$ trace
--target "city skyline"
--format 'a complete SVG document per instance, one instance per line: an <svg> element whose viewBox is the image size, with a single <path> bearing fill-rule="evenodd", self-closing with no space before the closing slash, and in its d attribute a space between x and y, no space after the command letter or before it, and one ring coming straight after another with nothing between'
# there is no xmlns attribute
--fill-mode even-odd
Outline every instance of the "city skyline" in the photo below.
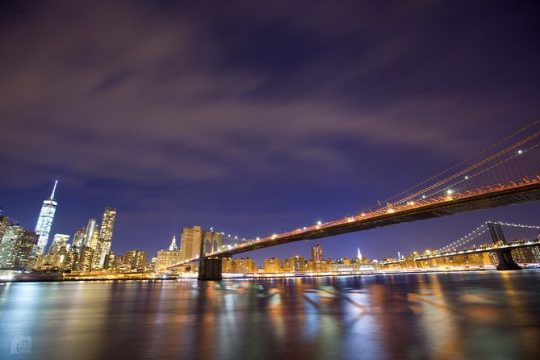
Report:
<svg viewBox="0 0 540 360"><path fill-rule="evenodd" d="M385 6L349 3L336 5L330 13L317 6L305 9L289 4L261 14L255 4L201 8L181 4L92 4L85 10L75 5L44 3L30 8L25 4L7 5L1 47L4 58L2 96L1 162L6 174L0 179L0 206L28 229L35 223L40 201L54 179L61 179L62 190L52 232L73 234L84 221L112 205L121 212L113 246L120 251L143 247L153 254L184 226L200 225L245 237L262 236L364 210L478 151L538 118L538 64L540 56L535 35L535 5L493 4L488 11L481 5L399 4L392 12ZM321 241L330 257L353 252L359 245L367 256L380 258L390 253L430 247L459 235L459 230L487 220L533 221L540 205L525 204L349 235ZM309 254L310 243L286 245L252 254L256 257L281 256L291 253ZM76 30L63 37L65 21ZM35 91L28 91L24 85L31 77ZM119 27L127 31L111 34L106 29ZM328 26L338 17L340 26ZM135 42L131 34L143 34Z"/></svg>
<svg viewBox="0 0 540 360"><path fill-rule="evenodd" d="M0 359L330 359L534 359L540 356L540 150L540 0L273 1L251 0L212 1L74 0L0 1Z"/></svg>
<svg viewBox="0 0 540 360"><path fill-rule="evenodd" d="M268 250L259 250L246 253L249 256L254 258L258 264L264 263L264 259L270 257L301 255L309 259L311 248L316 241L308 241L308 245L296 244L281 245L280 248L285 249L285 252L281 251L276 251L276 247ZM369 248L369 239L362 242L352 242L346 239L344 240L335 239L335 237L318 241L326 244L338 241L351 242L351 248L341 246L341 248L346 248L345 252L333 252L330 244L330 254L329 258L337 259L345 257L355 258L355 252L358 253L358 247L365 247ZM388 257L398 252L403 254L415 251L422 251L428 249L435 249L437 242L430 242L430 246L422 248L416 247L413 241L407 246L399 246L395 248L389 248L384 250L377 255L367 255L372 259L380 259ZM111 249L109 244L109 249L121 253L136 248L144 249L151 257L160 250L166 250L170 245L170 241L163 241L153 247L148 247L143 244L143 246L133 246L133 244L127 243L117 249ZM97 247L98 240L101 232L95 218L89 218L89 222L86 226L85 242L94 241L93 247ZM498 213L505 214L507 220L519 222L523 220L523 217L507 216L513 214L502 208L494 209L479 211L477 215L472 217L477 219L490 220L480 215L483 213ZM182 229L187 226L180 226L174 237L178 234L181 239ZM74 241L77 230L72 232L66 231ZM51 235L62 235L62 230L56 231L51 231ZM517 205L523 207L532 207L530 203L523 205ZM462 216L466 216L470 217L471 213L464 215L457 215L457 217ZM103 252L101 263L102 265L105 257ZM447 237L440 243L452 239ZM88 234L95 231L94 236ZM105 212L111 208L105 207ZM45 201L49 201L50 195ZM534 221L534 215L530 219ZM19 223L16 219L14 223ZM233 232L232 237L236 236ZM52 245L49 241L49 247ZM385 230L383 229L374 229L377 230ZM56 189L56 182L54 187Z"/></svg>

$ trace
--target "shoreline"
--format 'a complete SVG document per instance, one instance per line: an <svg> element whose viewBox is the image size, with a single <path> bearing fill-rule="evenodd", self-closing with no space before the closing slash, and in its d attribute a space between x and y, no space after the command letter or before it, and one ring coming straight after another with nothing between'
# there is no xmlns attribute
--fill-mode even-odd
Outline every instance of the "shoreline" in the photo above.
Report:
<svg viewBox="0 0 540 360"><path fill-rule="evenodd" d="M444 273L473 272L489 272L498 271L494 268L477 268L471 269L457 268L455 269L426 269L422 270L414 269L398 271L385 270L381 271L367 271L344 273L345 272L305 273L269 274L239 274L236 276L227 274L223 277L222 281L235 280L254 280L277 279L302 278L341 277L374 276L423 274ZM64 277L60 274L56 275L43 274L35 277L8 278L0 280L0 284L24 282L97 282L101 281L105 282L128 281L191 281L196 280L197 276L196 274L186 276L186 275L163 276L152 274L146 276L113 275L78 277ZM524 267L524 270L529 270L538 269L538 267Z"/></svg>

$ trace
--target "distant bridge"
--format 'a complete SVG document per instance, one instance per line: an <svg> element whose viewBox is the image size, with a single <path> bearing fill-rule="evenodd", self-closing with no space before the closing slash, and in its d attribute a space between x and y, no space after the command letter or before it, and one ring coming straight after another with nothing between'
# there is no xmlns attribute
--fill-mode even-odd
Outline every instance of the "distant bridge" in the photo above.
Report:
<svg viewBox="0 0 540 360"><path fill-rule="evenodd" d="M531 247L540 245L540 226L514 224L499 222L486 222L467 235L456 241L438 250L432 251L427 251L422 254L415 254L410 257L399 259L394 259L382 262L383 265L396 265L404 263L411 260L415 262L420 261L426 261L443 258L484 253L495 253L499 255L499 261L504 264L500 268L511 267L512 270L518 265L512 264L511 250L520 248ZM522 237L512 241L508 241L502 227L533 230L532 236ZM479 238L486 233L490 234L491 239L491 243L485 243L478 245L466 246ZM500 254L507 254L501 261Z"/></svg>

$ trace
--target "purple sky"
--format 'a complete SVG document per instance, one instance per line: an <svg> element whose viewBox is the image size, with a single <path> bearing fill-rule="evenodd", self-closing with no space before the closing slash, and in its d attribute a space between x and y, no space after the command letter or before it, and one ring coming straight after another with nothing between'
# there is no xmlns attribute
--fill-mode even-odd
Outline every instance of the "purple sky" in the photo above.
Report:
<svg viewBox="0 0 540 360"><path fill-rule="evenodd" d="M57 196L59 205L52 232L72 233L108 206L119 209L112 248L119 252L139 247L153 253L169 244L171 236L194 223L243 236L262 236L361 211L466 157L518 128L540 118L540 4L536 1L406 1L370 2L346 1L334 2L248 1L221 2L101 1L11 1L0 4L0 203L6 215L33 229L42 202L57 177L60 181ZM358 246L366 256L379 258L401 252L445 245L488 219L537 223L540 204L532 203L391 227L321 240L327 257L353 256ZM247 254L259 260L267 256L308 255L312 242L300 242Z"/></svg>

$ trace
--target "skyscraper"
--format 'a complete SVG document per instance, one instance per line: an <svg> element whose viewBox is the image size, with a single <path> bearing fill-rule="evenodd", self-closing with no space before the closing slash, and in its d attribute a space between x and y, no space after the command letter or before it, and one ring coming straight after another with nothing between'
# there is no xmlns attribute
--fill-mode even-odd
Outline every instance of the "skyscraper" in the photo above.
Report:
<svg viewBox="0 0 540 360"><path fill-rule="evenodd" d="M315 262L319 262L323 261L323 249L321 245L317 244L311 248L311 260Z"/></svg>
<svg viewBox="0 0 540 360"><path fill-rule="evenodd" d="M52 242L49 248L48 254L51 255L63 255L67 254L68 244L70 236L66 234L55 234Z"/></svg>
<svg viewBox="0 0 540 360"><path fill-rule="evenodd" d="M116 209L112 208L106 208L104 212L99 234L98 244L97 248L98 252L97 252L96 256L99 256L99 260L98 267L103 268L104 263L106 254L110 252L113 232L116 216Z"/></svg>
<svg viewBox="0 0 540 360"><path fill-rule="evenodd" d="M54 198L55 193L58 182L56 179L51 195L48 199L44 200L37 222L35 229L35 233L38 235L38 241L36 254L42 255L47 245L48 240L54 217L56 211L57 203Z"/></svg>
<svg viewBox="0 0 540 360"><path fill-rule="evenodd" d="M202 231L200 226L194 226L191 228L187 227L183 228L181 236L181 248L183 251L184 259L190 259L198 257L200 254L200 250L202 238Z"/></svg>
<svg viewBox="0 0 540 360"><path fill-rule="evenodd" d="M174 235L171 241L171 243L169 247L169 251L173 251L178 249L177 248L176 238Z"/></svg>
<svg viewBox="0 0 540 360"><path fill-rule="evenodd" d="M0 268L13 268L15 265L15 259L17 244L19 239L23 233L24 229L18 225L10 225L6 230L0 243Z"/></svg>
<svg viewBox="0 0 540 360"><path fill-rule="evenodd" d="M84 245L85 247L89 247L95 250L95 249L97 245L98 236L98 231L96 223L96 219L92 218L90 218L87 225L85 234Z"/></svg>
<svg viewBox="0 0 540 360"><path fill-rule="evenodd" d="M74 233L72 245L72 250L80 254L84 245L85 239L85 230L86 229L82 228L78 230Z"/></svg>

